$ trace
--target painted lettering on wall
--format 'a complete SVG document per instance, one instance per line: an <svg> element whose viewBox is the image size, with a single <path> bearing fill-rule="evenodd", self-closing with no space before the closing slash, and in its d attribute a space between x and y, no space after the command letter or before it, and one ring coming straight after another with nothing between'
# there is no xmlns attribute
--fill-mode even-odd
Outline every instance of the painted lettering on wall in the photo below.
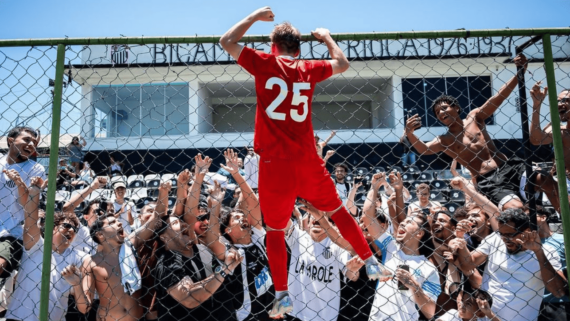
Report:
<svg viewBox="0 0 570 321"><path fill-rule="evenodd" d="M512 37L486 37L482 38L452 38L420 39L340 41L339 45L349 59L356 60L399 59L440 57L457 57L476 56L474 57L505 55L510 54L514 49ZM217 43L210 43L206 44L157 44L146 46L117 47L110 51L115 55L111 60L115 63L120 63L126 60L130 63L177 64L208 64L233 62L233 58ZM326 59L330 58L326 45L311 41L302 43L301 50L301 58L308 59ZM270 47L268 43L245 43L246 46L270 53ZM130 51L130 55L122 52Z"/></svg>

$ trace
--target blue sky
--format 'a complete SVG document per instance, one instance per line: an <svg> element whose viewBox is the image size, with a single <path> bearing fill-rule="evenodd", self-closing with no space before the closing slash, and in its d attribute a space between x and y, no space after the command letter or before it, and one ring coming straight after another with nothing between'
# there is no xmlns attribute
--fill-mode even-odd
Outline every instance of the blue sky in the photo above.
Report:
<svg viewBox="0 0 570 321"><path fill-rule="evenodd" d="M173 0L153 1L145 0L131 1L121 0L117 1L101 0L94 1L74 0L45 1L31 0L22 1L0 0L0 38L84 37L125 36L170 36L222 34L234 23L257 8L268 5L272 7L278 21L289 20L305 34L315 27L327 27L333 32L349 32L390 31L469 29L550 27L566 27L570 25L570 0L517 1L509 0L489 0L467 1L462 0L338 1L296 1L191 1ZM271 28L271 24L260 23L252 28L253 34L267 34Z"/></svg>
<svg viewBox="0 0 570 321"><path fill-rule="evenodd" d="M569 27L570 0L515 1L487 0L471 1L451 0L349 1L200 1L165 0L161 1L116 1L103 0L93 1L73 0L46 1L28 0L24 1L0 0L0 39L29 38L80 37L153 36L221 35L236 22L255 9L267 5L271 6L278 22L289 21L305 33L317 27L326 27L334 33L428 30L519 28ZM19 82L18 86L11 88L4 79L12 65L4 60L1 53L15 59L20 59L28 55L39 58L44 52L29 52L29 48L0 48L0 79L0 128L10 128L17 116L26 117L40 112L49 101L49 92L45 90L46 77L54 74L49 62L55 55L55 50L48 50L41 59L42 64L34 66L29 72L39 72L44 78L15 80L11 79L12 83ZM75 133L79 111L64 103L64 112L67 116L62 125L64 131ZM269 34L274 23L256 23L248 34ZM49 113L45 113L30 121L31 126L48 128L50 120ZM11 105L12 111L6 111L6 104ZM10 97L3 95L11 91Z"/></svg>

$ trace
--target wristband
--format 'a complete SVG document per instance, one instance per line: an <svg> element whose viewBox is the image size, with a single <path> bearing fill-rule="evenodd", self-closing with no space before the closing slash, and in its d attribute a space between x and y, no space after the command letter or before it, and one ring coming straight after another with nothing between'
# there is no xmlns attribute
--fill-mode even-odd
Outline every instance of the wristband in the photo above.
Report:
<svg viewBox="0 0 570 321"><path fill-rule="evenodd" d="M227 272L226 274L222 267L221 265L220 265L216 267L214 271L215 274L219 274L221 277L225 279L227 276Z"/></svg>

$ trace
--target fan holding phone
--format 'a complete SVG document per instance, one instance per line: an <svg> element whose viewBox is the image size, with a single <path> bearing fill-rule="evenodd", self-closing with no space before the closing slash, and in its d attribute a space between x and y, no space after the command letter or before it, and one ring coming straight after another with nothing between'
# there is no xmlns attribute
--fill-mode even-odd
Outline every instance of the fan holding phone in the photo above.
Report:
<svg viewBox="0 0 570 321"><path fill-rule="evenodd" d="M438 273L436 267L426 259L431 254L432 242L427 217L421 213L406 216L404 212L403 201L403 183L400 174L392 172L389 176L390 183L395 192L397 215L391 215L394 228L394 234L377 223L375 207L371 200L375 199L379 186L382 181L382 174L376 174L372 177L370 190L363 208L364 214L363 220L370 235L383 254L384 266L394 275L381 278L377 288L371 313L370 320L416 320L420 317L416 305L429 320L435 315L436 301L441 291Z"/></svg>

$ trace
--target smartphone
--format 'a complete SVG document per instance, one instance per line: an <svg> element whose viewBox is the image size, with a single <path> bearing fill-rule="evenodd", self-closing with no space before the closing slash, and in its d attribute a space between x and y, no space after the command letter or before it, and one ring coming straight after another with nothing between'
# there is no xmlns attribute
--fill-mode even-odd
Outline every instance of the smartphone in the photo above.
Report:
<svg viewBox="0 0 570 321"><path fill-rule="evenodd" d="M430 216L431 214L430 210L429 208L426 208L422 209L422 211L426 216Z"/></svg>
<svg viewBox="0 0 570 321"><path fill-rule="evenodd" d="M354 179L354 184L362 183L363 181L363 177L361 176L356 176Z"/></svg>
<svg viewBox="0 0 570 321"><path fill-rule="evenodd" d="M410 117L414 115L418 114L417 109L416 107L413 107L407 110L408 117Z"/></svg>
<svg viewBox="0 0 570 321"><path fill-rule="evenodd" d="M403 291L407 291L408 289L404 284L399 281L398 282L398 290ZM409 266L404 264L405 265L398 265L398 268L408 271L409 271Z"/></svg>

